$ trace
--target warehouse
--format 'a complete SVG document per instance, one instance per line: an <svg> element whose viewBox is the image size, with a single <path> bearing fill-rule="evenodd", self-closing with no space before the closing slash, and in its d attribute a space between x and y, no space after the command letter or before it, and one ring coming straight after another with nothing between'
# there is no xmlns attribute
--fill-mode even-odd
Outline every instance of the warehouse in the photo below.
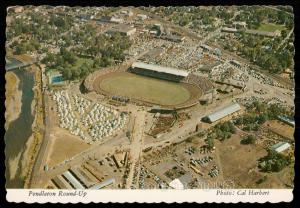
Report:
<svg viewBox="0 0 300 208"><path fill-rule="evenodd" d="M185 71L176 69L174 68L160 66L158 65L148 64L141 62L134 62L132 65L130 72L131 70L131 72L143 75L152 77L157 78L163 79L171 81L179 81L188 76L189 73Z"/></svg>
<svg viewBox="0 0 300 208"><path fill-rule="evenodd" d="M282 116L278 115L280 116L277 116L278 119L283 122L293 127L295 127L295 121L292 120L286 117Z"/></svg>
<svg viewBox="0 0 300 208"><path fill-rule="evenodd" d="M230 115L241 110L241 108L239 104L235 103L232 104L222 109L214 112L210 114L205 117L202 118L202 122L203 121L207 122L212 123Z"/></svg>
<svg viewBox="0 0 300 208"><path fill-rule="evenodd" d="M185 37L184 36L172 35L163 35L161 36L160 37L160 38L166 40L178 43L184 41Z"/></svg>
<svg viewBox="0 0 300 208"><path fill-rule="evenodd" d="M291 145L289 143L285 142L280 142L276 144L272 146L271 145L271 149L279 153L284 151L290 148Z"/></svg>
<svg viewBox="0 0 300 208"><path fill-rule="evenodd" d="M116 33L120 33L122 35L127 36L131 36L136 32L136 28L132 27L129 26L124 24L119 24L121 25L118 25L114 27L113 27L106 32L111 35L112 35Z"/></svg>
<svg viewBox="0 0 300 208"><path fill-rule="evenodd" d="M100 22L104 22L117 23L122 23L125 21L121 18L119 18L112 16L103 16L100 20Z"/></svg>
<svg viewBox="0 0 300 208"><path fill-rule="evenodd" d="M82 184L68 171L67 171L63 173L63 175L68 182L76 189L85 189L84 185L83 187Z"/></svg>
<svg viewBox="0 0 300 208"><path fill-rule="evenodd" d="M111 179L110 179L100 183L98 183L89 188L89 189L96 190L103 188L112 184L115 183L115 179L113 178Z"/></svg>

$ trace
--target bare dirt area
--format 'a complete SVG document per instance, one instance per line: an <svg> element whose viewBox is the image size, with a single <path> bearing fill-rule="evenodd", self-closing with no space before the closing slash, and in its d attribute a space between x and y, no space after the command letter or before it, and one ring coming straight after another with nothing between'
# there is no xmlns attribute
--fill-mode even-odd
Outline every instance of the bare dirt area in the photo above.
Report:
<svg viewBox="0 0 300 208"><path fill-rule="evenodd" d="M240 145L240 136L236 134L230 138L222 142L215 140L215 145L218 151L220 160L222 167L224 179L230 180L234 181L235 188L252 188L256 187L255 182L262 177L262 173L258 172L257 167L257 160L267 154L266 150L256 145Z"/></svg>
<svg viewBox="0 0 300 208"><path fill-rule="evenodd" d="M276 134L277 134L283 137L294 140L294 128L282 122L275 120L271 120L264 123L264 127L265 127Z"/></svg>
<svg viewBox="0 0 300 208"><path fill-rule="evenodd" d="M5 120L6 118L5 128L7 129L10 123L18 118L21 111L22 102L21 101L22 97L22 93L18 88L20 80L18 78L13 72L7 72L5 75L6 82L5 89L6 87L5 97L6 95L5 106L6 109L5 114Z"/></svg>
<svg viewBox="0 0 300 208"><path fill-rule="evenodd" d="M78 138L77 137L70 134L65 130L64 130L57 127L56 128L55 127L50 135L50 138L51 142L49 148L49 152L46 164L47 163L49 167L52 167L64 161L85 150L91 146L82 141Z"/></svg>
<svg viewBox="0 0 300 208"><path fill-rule="evenodd" d="M18 163L20 159L21 155L21 152L19 152L19 153L15 158L11 159L8 161L10 173L10 180L13 180L16 176L18 167Z"/></svg>
<svg viewBox="0 0 300 208"><path fill-rule="evenodd" d="M258 145L240 145L240 136L236 134L229 139L228 139L223 142L216 141L215 145L218 151L220 160L222 167L224 179L233 181L235 188L291 188L293 181L294 174L292 166L286 167L282 171L278 172L266 173L260 172L257 167L258 159L266 155L267 151ZM257 182L262 179L265 178L262 183Z"/></svg>

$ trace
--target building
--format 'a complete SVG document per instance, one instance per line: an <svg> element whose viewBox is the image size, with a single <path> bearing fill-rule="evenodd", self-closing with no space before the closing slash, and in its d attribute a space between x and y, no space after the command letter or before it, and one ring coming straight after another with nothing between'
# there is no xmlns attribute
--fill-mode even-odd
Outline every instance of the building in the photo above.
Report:
<svg viewBox="0 0 300 208"><path fill-rule="evenodd" d="M237 22L233 22L232 25L237 29L246 29L247 25L247 23L245 22L235 21Z"/></svg>
<svg viewBox="0 0 300 208"><path fill-rule="evenodd" d="M221 84L230 85L236 88L244 90L242 89L245 89L246 86L244 82L240 81L237 81L232 79L228 80L230 79L226 79L224 80L214 80L215 82Z"/></svg>
<svg viewBox="0 0 300 208"><path fill-rule="evenodd" d="M234 33L239 31L235 28L224 27L220 30L223 32Z"/></svg>
<svg viewBox="0 0 300 208"><path fill-rule="evenodd" d="M131 67L130 71L134 73L152 77L156 78L163 79L171 81L178 81L178 82L187 77L189 73L186 71L181 70L173 68L167 67L151 64L149 64L141 62L134 62Z"/></svg>
<svg viewBox="0 0 300 208"><path fill-rule="evenodd" d="M136 28L132 27L129 26L124 24L119 24L121 25L115 25L117 26L113 27L107 31L107 33L112 35L116 33L120 33L122 35L127 36L131 36L136 32Z"/></svg>
<svg viewBox="0 0 300 208"><path fill-rule="evenodd" d="M289 143L285 142L280 142L276 144L272 146L271 146L270 150L271 149L279 153L280 153L290 148L291 145Z"/></svg>
<svg viewBox="0 0 300 208"><path fill-rule="evenodd" d="M232 114L237 112L241 110L240 104L234 103L230 105L225 107L226 108L221 109L210 114L203 118L202 117L202 121L208 121L210 123L216 122L217 121Z"/></svg>
<svg viewBox="0 0 300 208"><path fill-rule="evenodd" d="M102 22L117 23L122 23L125 21L121 18L119 18L112 16L104 16L99 20Z"/></svg>
<svg viewBox="0 0 300 208"><path fill-rule="evenodd" d="M284 116L277 116L278 119L283 122L293 127L295 127L295 121L292 120Z"/></svg>
<svg viewBox="0 0 300 208"><path fill-rule="evenodd" d="M67 171L63 173L63 177L76 189L85 189L85 188L72 174L68 171Z"/></svg>
<svg viewBox="0 0 300 208"><path fill-rule="evenodd" d="M179 179L175 179L169 183L169 186L174 189L180 190L184 189L184 185L182 183Z"/></svg>
<svg viewBox="0 0 300 208"><path fill-rule="evenodd" d="M112 184L115 183L115 179L113 178L111 179L109 179L103 182L99 183L96 184L90 187L89 189L93 190L97 190L103 188Z"/></svg>
<svg viewBox="0 0 300 208"><path fill-rule="evenodd" d="M187 173L185 174L180 177L173 180L169 183L169 186L173 188L174 189L180 190L189 188L189 184L192 180L192 175L189 173Z"/></svg>
<svg viewBox="0 0 300 208"><path fill-rule="evenodd" d="M166 40L179 43L180 42L182 42L185 38L184 36L172 35L161 35L160 38Z"/></svg>
<svg viewBox="0 0 300 208"><path fill-rule="evenodd" d="M133 16L133 12L130 10L122 10L121 13L122 14L129 17Z"/></svg>
<svg viewBox="0 0 300 208"><path fill-rule="evenodd" d="M147 15L143 14L137 14L137 16L139 20L143 20L147 19Z"/></svg>

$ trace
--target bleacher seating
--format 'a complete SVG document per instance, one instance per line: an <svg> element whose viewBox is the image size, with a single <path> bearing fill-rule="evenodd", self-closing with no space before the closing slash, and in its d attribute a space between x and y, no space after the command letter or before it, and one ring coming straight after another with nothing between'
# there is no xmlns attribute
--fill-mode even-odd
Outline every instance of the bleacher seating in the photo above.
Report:
<svg viewBox="0 0 300 208"><path fill-rule="evenodd" d="M191 73L186 77L185 81L188 83L193 84L197 86L201 89L202 89L204 93L206 93L210 91L212 88L213 90L213 85L211 81L204 77L198 76L194 74Z"/></svg>

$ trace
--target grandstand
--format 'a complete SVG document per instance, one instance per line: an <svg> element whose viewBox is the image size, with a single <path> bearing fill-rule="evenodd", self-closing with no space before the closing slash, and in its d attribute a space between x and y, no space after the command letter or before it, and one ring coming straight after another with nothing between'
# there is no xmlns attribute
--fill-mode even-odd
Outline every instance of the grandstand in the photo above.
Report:
<svg viewBox="0 0 300 208"><path fill-rule="evenodd" d="M199 76L195 74L190 73L185 79L184 81L191 84L198 86L204 93L205 94L211 92L211 90L212 90L214 86L213 85L207 78Z"/></svg>
<svg viewBox="0 0 300 208"><path fill-rule="evenodd" d="M172 81L179 82L188 76L189 73L185 71L180 70L173 68L160 66L158 65L148 64L141 62L134 62L129 70L130 72L151 77L167 80Z"/></svg>

